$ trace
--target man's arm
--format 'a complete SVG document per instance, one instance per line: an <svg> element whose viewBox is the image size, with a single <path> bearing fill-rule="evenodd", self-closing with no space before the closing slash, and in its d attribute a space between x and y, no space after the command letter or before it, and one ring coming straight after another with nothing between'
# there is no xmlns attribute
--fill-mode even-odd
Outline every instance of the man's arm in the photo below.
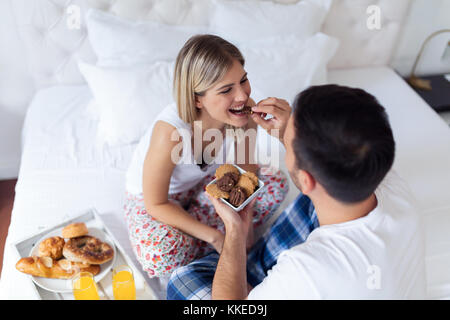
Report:
<svg viewBox="0 0 450 320"><path fill-rule="evenodd" d="M244 237L240 226L232 225L228 225L226 228L226 233L224 245L222 251L217 267L212 286L212 300L236 300L245 299L247 296L246 256L246 237Z"/></svg>
<svg viewBox="0 0 450 320"><path fill-rule="evenodd" d="M225 238L223 248L218 263L212 286L212 299L234 300L245 299L248 293L246 269L246 262L247 258L246 249L247 239L250 227L252 223L254 200L245 208L238 213L220 201L208 195L216 210L216 211L223 221L225 226Z"/></svg>

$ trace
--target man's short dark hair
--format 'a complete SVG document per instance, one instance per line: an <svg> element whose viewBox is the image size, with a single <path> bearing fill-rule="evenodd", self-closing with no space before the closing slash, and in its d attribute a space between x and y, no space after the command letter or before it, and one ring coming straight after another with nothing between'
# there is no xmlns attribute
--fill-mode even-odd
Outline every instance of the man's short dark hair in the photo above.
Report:
<svg viewBox="0 0 450 320"><path fill-rule="evenodd" d="M293 142L293 147L296 158L296 166L308 172L324 187L328 194L337 200L346 203L356 203L368 198L372 194L391 168L395 154L395 143L387 114L375 97L361 89L352 88L336 85L312 86L298 95L293 103L294 113L295 136Z"/></svg>

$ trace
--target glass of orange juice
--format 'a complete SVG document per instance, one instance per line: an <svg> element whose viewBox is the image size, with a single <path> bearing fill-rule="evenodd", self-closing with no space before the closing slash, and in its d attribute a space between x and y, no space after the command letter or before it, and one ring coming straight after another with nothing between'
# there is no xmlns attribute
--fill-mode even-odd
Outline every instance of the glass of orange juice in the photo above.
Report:
<svg viewBox="0 0 450 320"><path fill-rule="evenodd" d="M113 271L113 292L115 300L136 300L136 292L134 279L132 269L125 265L117 267Z"/></svg>
<svg viewBox="0 0 450 320"><path fill-rule="evenodd" d="M96 285L92 274L88 272L81 272L76 274L72 280L72 286L74 298L77 300L100 300Z"/></svg>

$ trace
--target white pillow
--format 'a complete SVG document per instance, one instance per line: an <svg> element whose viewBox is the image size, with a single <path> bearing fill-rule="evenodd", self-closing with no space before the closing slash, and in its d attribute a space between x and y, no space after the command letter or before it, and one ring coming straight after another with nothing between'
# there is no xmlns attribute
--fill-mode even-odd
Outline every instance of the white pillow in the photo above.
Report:
<svg viewBox="0 0 450 320"><path fill-rule="evenodd" d="M252 89L252 96L257 101L269 97L275 97L282 98L292 103L296 95L301 91L312 85L318 85L327 83L327 64L334 55L337 50L339 44L338 40L321 33L318 33L313 36L304 40L291 36L252 41L240 46L240 49L246 61L245 66Z"/></svg>
<svg viewBox="0 0 450 320"><path fill-rule="evenodd" d="M207 33L209 28L200 26L184 26L168 25L152 21L133 21L121 18L96 9L90 9L86 15L86 21L89 40L98 59L97 65L106 66L134 65L141 63L150 63L158 61L174 61L178 53L187 40L193 35Z"/></svg>
<svg viewBox="0 0 450 320"><path fill-rule="evenodd" d="M112 146L137 142L163 108L173 101L172 90L172 85L174 62L158 62L151 64L128 67L100 67L80 62L79 67L92 92L99 115L98 138L102 141Z"/></svg>
<svg viewBox="0 0 450 320"><path fill-rule="evenodd" d="M209 23L209 19L211 8L211 0L125 0L121 1L114 1L113 8L114 6L113 12L118 14L122 17L134 20L140 20L153 21L173 25L186 25L207 26Z"/></svg>
<svg viewBox="0 0 450 320"><path fill-rule="evenodd" d="M295 4L281 4L270 1L236 1L214 0L210 26L211 32L220 36L235 44L242 44L248 41L292 34L302 38L308 37L320 31L327 14L331 5L332 0L302 0Z"/></svg>

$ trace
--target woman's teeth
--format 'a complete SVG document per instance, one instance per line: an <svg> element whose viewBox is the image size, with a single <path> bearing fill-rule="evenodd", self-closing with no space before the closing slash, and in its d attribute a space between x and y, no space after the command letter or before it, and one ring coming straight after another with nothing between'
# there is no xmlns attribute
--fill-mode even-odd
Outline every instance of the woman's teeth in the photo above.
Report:
<svg viewBox="0 0 450 320"><path fill-rule="evenodd" d="M230 111L231 112L234 114L251 114L254 112L251 109L251 107L242 105L236 108L231 108Z"/></svg>
<svg viewBox="0 0 450 320"><path fill-rule="evenodd" d="M240 105L242 106L232 107L231 110L238 111L243 109L244 107L244 105Z"/></svg>

